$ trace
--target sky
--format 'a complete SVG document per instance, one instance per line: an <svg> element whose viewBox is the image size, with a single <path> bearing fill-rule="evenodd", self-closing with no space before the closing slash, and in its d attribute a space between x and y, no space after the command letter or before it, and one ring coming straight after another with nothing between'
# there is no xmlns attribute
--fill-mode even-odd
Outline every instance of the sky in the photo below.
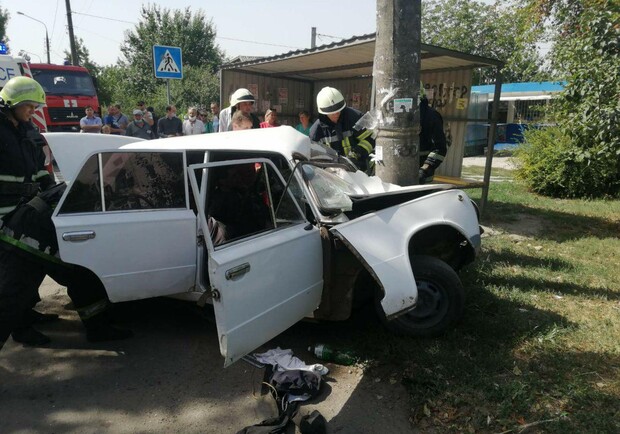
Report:
<svg viewBox="0 0 620 434"><path fill-rule="evenodd" d="M312 27L317 27L317 45L329 44L344 38L376 32L376 0L266 0L261 2L254 0L173 0L161 0L149 2L170 9L184 9L189 6L193 12L202 9L207 17L211 19L216 28L216 42L229 58L240 55L265 56L281 54L292 50L310 48ZM65 50L70 51L65 0L46 0L12 1L0 0L0 6L10 13L7 29L11 54L17 55L21 49L31 56L31 62L46 62L45 37L44 25L16 12L21 12L44 23L49 32L51 63L62 64ZM115 64L120 55L119 48L123 42L125 31L133 29L139 20L142 2L129 0L71 0L74 32L76 38L82 38L90 54L91 60L101 65Z"/></svg>

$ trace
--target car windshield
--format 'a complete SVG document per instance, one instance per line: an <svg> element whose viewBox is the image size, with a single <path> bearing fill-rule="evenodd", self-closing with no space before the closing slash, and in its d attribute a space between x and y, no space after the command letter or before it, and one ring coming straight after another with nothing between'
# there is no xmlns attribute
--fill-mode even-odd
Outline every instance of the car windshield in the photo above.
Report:
<svg viewBox="0 0 620 434"><path fill-rule="evenodd" d="M38 69L32 68L33 77L44 89L46 94L57 95L75 95L96 96L96 91L92 80L87 72L80 71L52 70Z"/></svg>
<svg viewBox="0 0 620 434"><path fill-rule="evenodd" d="M308 185L314 193L320 207L324 210L330 210L331 213L336 210L345 211L350 211L352 208L352 202L349 195L355 195L356 191L355 186L338 176L340 171L345 172L344 169L337 167L330 167L322 168L305 163L302 167L305 179Z"/></svg>

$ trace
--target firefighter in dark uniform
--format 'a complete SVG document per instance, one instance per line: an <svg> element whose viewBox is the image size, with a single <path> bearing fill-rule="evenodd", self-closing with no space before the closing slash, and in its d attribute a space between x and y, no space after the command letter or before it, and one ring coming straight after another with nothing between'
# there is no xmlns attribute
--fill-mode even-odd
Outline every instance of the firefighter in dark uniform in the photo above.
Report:
<svg viewBox="0 0 620 434"><path fill-rule="evenodd" d="M346 102L340 91L331 87L325 87L317 94L317 107L320 114L317 120L311 127L309 137L314 142L323 144L335 150L338 154L349 158L359 169L370 173L374 168L369 156L373 152L375 143L370 130L353 128L362 116L362 112L346 106Z"/></svg>
<svg viewBox="0 0 620 434"><path fill-rule="evenodd" d="M45 102L45 94L41 86L33 79L26 77L17 77L10 79L0 93L0 210L2 217L0 236L0 349L11 333L23 326L24 318L38 295L38 288L46 273L68 289L68 293L86 328L89 342L128 338L132 332L111 327L105 311L109 304L105 290L97 277L85 269L65 263L59 259L57 240L51 216L54 207L64 190L64 184L55 185L51 175L44 169L45 157L42 148L44 140L30 121L35 109ZM34 333L32 339L42 338Z"/></svg>
<svg viewBox="0 0 620 434"><path fill-rule="evenodd" d="M443 120L441 115L433 108L429 106L429 101L424 93L422 93L420 104L420 121L421 129L419 137L420 142L419 163L419 184L425 184L431 182L435 171L443 161L447 152L446 138L443 128ZM424 87L421 87L422 92Z"/></svg>

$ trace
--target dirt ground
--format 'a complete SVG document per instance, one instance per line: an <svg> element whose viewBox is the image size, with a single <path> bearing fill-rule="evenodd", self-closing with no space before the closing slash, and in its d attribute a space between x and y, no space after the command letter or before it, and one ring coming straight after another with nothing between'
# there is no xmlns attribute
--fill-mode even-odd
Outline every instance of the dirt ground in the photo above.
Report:
<svg viewBox="0 0 620 434"><path fill-rule="evenodd" d="M76 312L62 308L69 300L64 289L47 279L41 290L40 311L59 313L61 321L39 326L54 341L45 348L27 348L10 340L0 352L0 434L65 433L231 433L275 415L276 409L271 397L258 394L263 371L239 361L225 369L218 348L215 325L192 311L187 304L172 299L158 299L120 304L116 307L115 316L119 324L132 329L136 336L123 342L88 344ZM325 363L330 369L319 397L301 406L298 414L305 415L317 408L327 419L330 433L400 433L415 432L409 421L409 406L406 391L397 379L399 372L382 377L364 373L360 367L348 367ZM360 333L354 325L331 326L323 324L299 323L259 350L274 348L292 348L297 356L308 363L318 362L307 350L307 346L329 333L345 336L349 333Z"/></svg>

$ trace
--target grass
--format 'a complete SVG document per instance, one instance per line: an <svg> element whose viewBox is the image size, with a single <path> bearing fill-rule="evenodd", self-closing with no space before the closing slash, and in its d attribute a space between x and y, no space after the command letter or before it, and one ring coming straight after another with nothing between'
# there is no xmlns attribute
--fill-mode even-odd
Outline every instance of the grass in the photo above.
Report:
<svg viewBox="0 0 620 434"><path fill-rule="evenodd" d="M557 200L530 194L518 183L509 181L492 183L482 224L491 229L483 239L483 251L476 262L461 273L468 297L463 320L457 329L438 339L420 340L386 335L383 330L369 329L358 351L379 354L369 361L368 370L398 370L411 398L411 421L420 432L533 433L611 433L620 431L620 201ZM510 171L494 169L493 176L511 177ZM482 175L482 169L467 168L467 174ZM480 199L480 191L470 191L474 200Z"/></svg>

